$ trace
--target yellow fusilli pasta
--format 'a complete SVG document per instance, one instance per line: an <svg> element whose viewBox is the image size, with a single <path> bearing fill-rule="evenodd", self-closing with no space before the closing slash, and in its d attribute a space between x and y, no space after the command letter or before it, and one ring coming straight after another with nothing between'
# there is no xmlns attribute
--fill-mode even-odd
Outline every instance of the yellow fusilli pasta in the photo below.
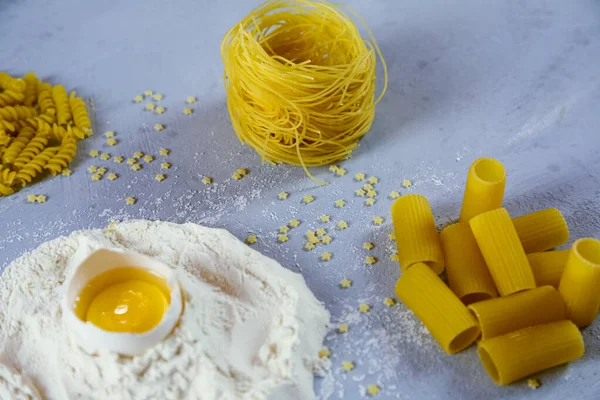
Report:
<svg viewBox="0 0 600 400"><path fill-rule="evenodd" d="M67 136L63 141L58 152L49 160L47 164L44 168L52 173L53 176L61 172L72 160L76 153L76 139L71 136Z"/></svg>
<svg viewBox="0 0 600 400"><path fill-rule="evenodd" d="M25 183L29 183L39 174L40 174L49 161L59 151L60 147L56 146L57 147L49 147L45 149L39 154L37 155L21 168L17 173L15 177L16 180L20 180L24 187Z"/></svg>
<svg viewBox="0 0 600 400"><path fill-rule="evenodd" d="M72 116L71 111L69 107L68 97L65 88L61 85L57 85L52 88L52 98L56 106L57 123L60 125L65 125L72 120Z"/></svg>

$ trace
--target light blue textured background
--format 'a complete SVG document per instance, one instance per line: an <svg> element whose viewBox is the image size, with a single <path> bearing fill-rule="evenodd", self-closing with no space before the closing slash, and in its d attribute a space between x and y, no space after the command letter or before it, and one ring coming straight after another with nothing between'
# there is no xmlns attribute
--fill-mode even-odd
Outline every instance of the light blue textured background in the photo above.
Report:
<svg viewBox="0 0 600 400"><path fill-rule="evenodd" d="M506 165L508 176L506 204L513 216L556 205L566 216L574 237L600 235L600 2L596 0L449 1L445 0L349 1L368 22L380 44L389 66L389 91L379 107L373 128L351 160L342 163L349 175L336 179L324 168L314 169L317 176L331 181L330 186L318 187L297 167L261 165L259 157L236 139L226 112L219 47L223 33L258 3L254 1L160 1L0 0L0 68L18 76L31 70L52 84L61 83L94 101L97 135L82 143L70 177L49 178L0 201L0 267L45 241L80 229L105 227L109 221L139 218L198 223L226 228L241 238L254 232L260 239L254 247L303 275L316 296L326 304L336 322L352 321L348 335L329 334L326 344L332 349L333 369L329 377L316 379L316 391L321 397L358 399L367 384L376 383L382 387L381 399L510 399L527 398L561 399L600 398L600 385L597 375L600 346L598 323L584 331L587 353L581 360L539 375L544 385L533 393L522 381L508 387L496 387L483 371L473 349L451 357L440 351L401 305L388 310L380 302L392 293L399 267L389 259L395 248L386 235L391 231L387 193L400 188L401 179L412 179L414 187L401 192L418 192L430 198L439 225L457 217L468 165L479 156L497 157ZM159 160L134 173L125 166L88 158L90 148L128 157L139 150L156 156L160 147L172 148L167 181L154 182ZM327 249L335 255L328 264L317 261L321 251L303 252L303 232L320 226L316 216L330 213L334 222L345 219L351 227L342 233L327 224L335 239ZM352 192L360 186L351 177L359 171L379 177L377 204L368 209ZM130 100L148 88L163 94L167 112L161 116L149 114ZM92 182L86 170L89 165L102 165L121 175L117 181ZM304 221L285 245L276 243L276 229L294 217ZM375 241L378 264L364 265L363 241ZM193 116L182 115L186 96L198 96ZM232 171L241 167L250 168L250 175L238 182L230 181ZM119 146L107 147L102 132L116 130ZM346 375L339 372L341 361L355 360L358 369ZM47 194L47 204L27 204L27 194ZM336 285L343 277L354 280L353 288L343 291ZM373 312L358 316L358 303L370 302ZM387 218L384 227L374 228L370 221L377 214ZM215 185L205 187L199 180L206 175L215 178ZM299 202L305 193L317 199L307 207ZM135 206L125 206L123 199L129 195L139 198ZM158 121L168 126L161 134L150 129ZM291 192L286 202L275 199L280 190ZM343 210L332 207L337 198L349 203Z"/></svg>

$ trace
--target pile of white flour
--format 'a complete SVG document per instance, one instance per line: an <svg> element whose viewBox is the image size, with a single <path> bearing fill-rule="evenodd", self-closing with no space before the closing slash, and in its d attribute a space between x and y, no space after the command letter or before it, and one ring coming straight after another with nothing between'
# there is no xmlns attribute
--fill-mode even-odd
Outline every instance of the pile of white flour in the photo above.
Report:
<svg viewBox="0 0 600 400"><path fill-rule="evenodd" d="M161 222L135 221L121 224L107 231L82 231L46 243L10 264L0 278L0 398L23 399L38 399L37 389L43 398L54 399L76 398L95 399L313 399L313 371L329 321L329 314L308 289L302 277L285 269L277 263L246 246L226 231L207 228L192 224L179 225ZM63 322L61 304L65 283L70 274L67 265L83 237L89 240L100 233L112 242L112 246L148 255L175 269L184 293L184 311L180 321L171 335L139 356L127 357L109 353L89 355L78 347L77 340Z"/></svg>

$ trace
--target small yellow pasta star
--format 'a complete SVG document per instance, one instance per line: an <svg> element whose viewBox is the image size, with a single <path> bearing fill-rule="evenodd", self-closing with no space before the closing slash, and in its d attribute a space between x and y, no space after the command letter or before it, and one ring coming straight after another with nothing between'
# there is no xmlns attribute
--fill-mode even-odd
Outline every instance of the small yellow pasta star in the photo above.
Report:
<svg viewBox="0 0 600 400"><path fill-rule="evenodd" d="M249 172L249 170L244 168L240 168L236 170L237 173L243 176L248 174Z"/></svg>
<svg viewBox="0 0 600 400"><path fill-rule="evenodd" d="M97 150L92 150L89 152L89 156L94 158L99 156L100 154L101 153Z"/></svg>
<svg viewBox="0 0 600 400"><path fill-rule="evenodd" d="M399 262L399 257L398 253L395 253L391 255L390 258L393 261Z"/></svg>
<svg viewBox="0 0 600 400"><path fill-rule="evenodd" d="M316 235L316 233L314 231L310 230L306 232L305 235L308 238L315 237Z"/></svg>
<svg viewBox="0 0 600 400"><path fill-rule="evenodd" d="M286 192L281 192L278 194L278 198L282 200L287 199L288 197L288 193Z"/></svg>
<svg viewBox="0 0 600 400"><path fill-rule="evenodd" d="M35 203L37 200L37 196L32 194L27 196L27 201L31 203Z"/></svg>
<svg viewBox="0 0 600 400"><path fill-rule="evenodd" d="M115 132L113 131L108 131L104 133L104 136L107 138L113 138L115 136Z"/></svg>
<svg viewBox="0 0 600 400"><path fill-rule="evenodd" d="M380 216L377 216L373 218L373 223L377 225L379 225L383 224L384 220L384 218Z"/></svg>
<svg viewBox="0 0 600 400"><path fill-rule="evenodd" d="M325 252L321 254L321 260L326 261L327 261L331 260L332 254L328 252Z"/></svg>
<svg viewBox="0 0 600 400"><path fill-rule="evenodd" d="M353 370L355 367L354 363L350 361L346 361L342 363L342 368L345 372Z"/></svg>
<svg viewBox="0 0 600 400"><path fill-rule="evenodd" d="M118 178L118 175L114 173L111 173L107 175L107 179L112 181Z"/></svg>
<svg viewBox="0 0 600 400"><path fill-rule="evenodd" d="M371 308L368 304L364 303L363 303L359 305L359 312L364 313L369 312Z"/></svg>
<svg viewBox="0 0 600 400"><path fill-rule="evenodd" d="M377 262L377 258L372 256L367 256L365 259L365 263L371 265L375 264Z"/></svg>
<svg viewBox="0 0 600 400"><path fill-rule="evenodd" d="M106 144L110 146L115 146L118 142L117 140L113 138L109 138L108 140L107 138Z"/></svg>
<svg viewBox="0 0 600 400"><path fill-rule="evenodd" d="M368 180L369 183L372 184L377 184L378 182L378 178L373 176L371 176Z"/></svg>
<svg viewBox="0 0 600 400"><path fill-rule="evenodd" d="M72 174L72 170L68 168L64 168L62 172L62 175L65 176L70 176Z"/></svg>
<svg viewBox="0 0 600 400"><path fill-rule="evenodd" d="M191 104L192 104L196 102L196 98L192 96L190 96L186 98L186 103Z"/></svg>
<svg viewBox="0 0 600 400"><path fill-rule="evenodd" d="M400 193L397 191L392 191L389 195L390 198L393 199L398 199L396 198L400 197Z"/></svg>
<svg viewBox="0 0 600 400"><path fill-rule="evenodd" d="M346 324L340 324L337 329L338 332L341 333L347 333L349 330L349 326Z"/></svg>
<svg viewBox="0 0 600 400"><path fill-rule="evenodd" d="M151 103L149 103L145 105L145 110L152 111L156 109L156 108L155 104Z"/></svg>
<svg viewBox="0 0 600 400"><path fill-rule="evenodd" d="M363 185L363 190L367 191L372 190L374 190L374 187L370 184L368 183Z"/></svg>
<svg viewBox="0 0 600 400"><path fill-rule="evenodd" d="M344 176L346 173L347 172L346 169L342 168L338 168L335 172L336 175L339 176Z"/></svg>
<svg viewBox="0 0 600 400"><path fill-rule="evenodd" d="M91 178L92 181L100 181L102 179L102 175L96 173L92 175Z"/></svg>
<svg viewBox="0 0 600 400"><path fill-rule="evenodd" d="M379 394L380 390L379 386L375 385L372 384L367 387L367 393L370 395L375 395Z"/></svg>
<svg viewBox="0 0 600 400"><path fill-rule="evenodd" d="M135 204L137 200L133 197L129 197L125 199L125 203L129 205L131 205Z"/></svg>
<svg viewBox="0 0 600 400"><path fill-rule="evenodd" d="M534 390L535 390L541 386L541 384L539 380L535 379L528 379L528 387Z"/></svg>
<svg viewBox="0 0 600 400"><path fill-rule="evenodd" d="M159 154L162 156L168 156L170 154L170 150L165 148L163 148L159 150Z"/></svg>
<svg viewBox="0 0 600 400"><path fill-rule="evenodd" d="M131 165L130 169L134 171L138 171L142 169L142 166L139 164L135 164Z"/></svg>
<svg viewBox="0 0 600 400"><path fill-rule="evenodd" d="M295 219L294 219L289 222L289 226L294 228L299 226L301 222L299 220Z"/></svg>
<svg viewBox="0 0 600 400"><path fill-rule="evenodd" d="M245 241L246 241L247 244L252 244L256 243L257 239L258 238L254 235L251 235L247 237Z"/></svg>
<svg viewBox="0 0 600 400"><path fill-rule="evenodd" d="M307 195L303 197L303 202L307 204L312 202L314 201L314 197L311 195Z"/></svg>
<svg viewBox="0 0 600 400"><path fill-rule="evenodd" d="M160 182L166 179L166 176L163 174L158 174L156 175L155 176L155 180Z"/></svg>
<svg viewBox="0 0 600 400"><path fill-rule="evenodd" d="M367 198L365 201L365 205L369 206L373 206L371 205L375 204L376 200L373 198Z"/></svg>
<svg viewBox="0 0 600 400"><path fill-rule="evenodd" d="M412 186L412 182L409 180L403 180L402 185L404 188L408 188Z"/></svg>
<svg viewBox="0 0 600 400"><path fill-rule="evenodd" d="M191 108L184 108L183 113L186 115L191 115L193 113L193 109Z"/></svg>
<svg viewBox="0 0 600 400"><path fill-rule="evenodd" d="M111 157L111 155L107 153L104 153L100 155L100 159L106 161L110 159Z"/></svg>
<svg viewBox="0 0 600 400"><path fill-rule="evenodd" d="M393 241L397 240L396 239L395 234L396 233L392 232L388 234L388 238Z"/></svg>
<svg viewBox="0 0 600 400"><path fill-rule="evenodd" d="M280 226L279 231L281 233L285 233L289 232L290 228L288 226L284 225L282 226Z"/></svg>
<svg viewBox="0 0 600 400"><path fill-rule="evenodd" d="M316 236L310 236L308 239L309 242L316 245L317 244L319 243L319 238Z"/></svg>
<svg viewBox="0 0 600 400"><path fill-rule="evenodd" d="M363 248L367 250L371 250L375 247L374 244L375 243L370 242L366 242L363 244Z"/></svg>
<svg viewBox="0 0 600 400"><path fill-rule="evenodd" d="M93 166L88 167L88 172L93 173L97 172L98 167L91 165Z"/></svg>
<svg viewBox="0 0 600 400"><path fill-rule="evenodd" d="M101 168L98 168L96 172L97 174L104 175L107 171L107 169L103 167L99 167Z"/></svg>
<svg viewBox="0 0 600 400"><path fill-rule="evenodd" d="M171 164L168 162L164 162L160 164L160 168L163 169L169 169L171 168ZM202 180L202 182L206 184L211 183L212 183L212 178L206 177L205 176ZM205 182L206 179L209 182Z"/></svg>
<svg viewBox="0 0 600 400"><path fill-rule="evenodd" d="M355 180L358 181L363 181L365 178L366 177L364 173L357 173L354 177Z"/></svg>
<svg viewBox="0 0 600 400"><path fill-rule="evenodd" d="M359 197L363 197L367 194L366 193L363 189L359 189L355 190L355 195Z"/></svg>
<svg viewBox="0 0 600 400"><path fill-rule="evenodd" d="M136 163L137 163L138 160L137 159L132 157L133 158L128 158L126 162L128 165L132 165Z"/></svg>
<svg viewBox="0 0 600 400"><path fill-rule="evenodd" d="M306 242L304 246L304 250L305 249L309 251L314 249L315 248L315 244L314 244L310 242Z"/></svg>
<svg viewBox="0 0 600 400"><path fill-rule="evenodd" d="M118 163L122 163L124 161L124 157L120 156L117 156L113 157L113 162Z"/></svg>
<svg viewBox="0 0 600 400"><path fill-rule="evenodd" d="M383 302L386 306L390 307L396 304L396 300L392 298L388 297L386 297Z"/></svg>
<svg viewBox="0 0 600 400"><path fill-rule="evenodd" d="M326 235L327 232L326 229L322 228L318 228L316 231L316 235L319 237L321 237L325 235Z"/></svg>
<svg viewBox="0 0 600 400"><path fill-rule="evenodd" d="M347 222L343 221L339 221L341 222L338 222L337 226L338 228L344 230L342 229L347 229L348 227L348 226Z"/></svg>
<svg viewBox="0 0 600 400"><path fill-rule="evenodd" d="M202 183L204 183L206 185L211 184L213 181L214 180L210 177L203 177L202 179ZM161 169L168 169L170 166L170 164L168 163L162 163L161 165ZM162 168L163 166L163 164L168 164L168 167L166 168Z"/></svg>
<svg viewBox="0 0 600 400"><path fill-rule="evenodd" d="M40 203L45 203L47 200L47 196L43 195L38 195L36 198L37 202Z"/></svg>
<svg viewBox="0 0 600 400"><path fill-rule="evenodd" d="M336 200L335 202L335 206L339 208L341 208L345 206L346 202L344 200L340 199L341 200Z"/></svg>
<svg viewBox="0 0 600 400"><path fill-rule="evenodd" d="M330 352L327 348L324 348L319 351L318 356L321 358L329 358L331 353Z"/></svg>
<svg viewBox="0 0 600 400"><path fill-rule="evenodd" d="M377 196L377 192L374 190L368 190L366 194L368 196L366 197L372 198Z"/></svg>
<svg viewBox="0 0 600 400"><path fill-rule="evenodd" d="M155 108L155 113L158 114L162 114L167 110L164 107L160 106L159 106Z"/></svg>
<svg viewBox="0 0 600 400"><path fill-rule="evenodd" d="M352 286L352 281L347 279L342 279L344 280L340 281L340 286L343 288L348 288Z"/></svg>
<svg viewBox="0 0 600 400"><path fill-rule="evenodd" d="M142 158L144 156L144 152L138 151L133 154L133 157L137 159Z"/></svg>
<svg viewBox="0 0 600 400"><path fill-rule="evenodd" d="M143 94L148 97L153 95L154 92L151 90L145 90Z"/></svg>
<svg viewBox="0 0 600 400"><path fill-rule="evenodd" d="M333 165L329 166L329 171L333 172L335 173L338 169L339 167L336 165Z"/></svg>
<svg viewBox="0 0 600 400"><path fill-rule="evenodd" d="M134 103L141 103L143 101L143 97L139 95L137 96L135 96L133 100Z"/></svg>
<svg viewBox="0 0 600 400"><path fill-rule="evenodd" d="M287 235L286 234L282 234L278 236L278 241L282 243L287 242L289 239Z"/></svg>
<svg viewBox="0 0 600 400"><path fill-rule="evenodd" d="M330 216L328 215L322 215L318 218L324 223L326 223L330 221Z"/></svg>
<svg viewBox="0 0 600 400"><path fill-rule="evenodd" d="M240 180L242 177L243 176L236 172L235 171L232 175L232 179L236 180Z"/></svg>
<svg viewBox="0 0 600 400"><path fill-rule="evenodd" d="M143 159L146 163L150 163L151 162L154 160L154 157L150 155L147 155L143 157Z"/></svg>
<svg viewBox="0 0 600 400"><path fill-rule="evenodd" d="M153 126L155 127L153 127L155 131L160 131L164 130L164 126L165 125L158 123Z"/></svg>
<svg viewBox="0 0 600 400"><path fill-rule="evenodd" d="M323 236L321 239L321 243L325 244L326 245L330 243L331 243L332 239L332 237L328 236Z"/></svg>
<svg viewBox="0 0 600 400"><path fill-rule="evenodd" d="M162 100L163 99L163 95L161 94L155 94L151 97L153 97L153 100L158 101Z"/></svg>

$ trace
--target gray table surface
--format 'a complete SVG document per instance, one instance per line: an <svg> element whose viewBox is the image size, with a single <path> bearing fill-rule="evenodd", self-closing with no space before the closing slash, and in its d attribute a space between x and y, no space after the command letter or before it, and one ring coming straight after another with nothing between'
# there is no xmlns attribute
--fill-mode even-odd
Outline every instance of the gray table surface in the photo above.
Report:
<svg viewBox="0 0 600 400"><path fill-rule="evenodd" d="M600 398L600 386L597 377L600 336L599 323L585 330L586 356L569 365L538 375L544 385L534 392L522 381L508 387L496 387L482 369L473 348L456 356L446 356L402 305L386 308L381 300L392 294L399 267L389 259L395 248L387 236L391 230L388 193L393 190L427 195L440 225L457 217L468 165L479 156L493 156L505 163L508 175L506 206L514 215L554 206L564 211L574 237L600 236L600 67L600 2L593 0L450 1L446 0L350 1L369 23L379 41L389 67L390 89L378 108L375 124L352 159L343 163L349 175L336 179L324 168L313 169L316 176L330 180L330 186L317 186L297 167L261 165L259 157L235 138L226 109L219 46L223 33L258 3L254 1L159 1L4 0L0 2L0 68L17 75L32 70L51 83L62 83L95 103L96 135L82 143L70 177L48 178L0 201L0 267L47 240L81 229L105 227L109 221L139 218L195 223L226 228L242 239L251 233L258 235L257 249L304 275L309 286L332 313L333 322L350 322L348 335L329 334L325 343L332 351L332 369L325 377L316 379L316 393L322 398L358 399L368 383L380 384L382 399ZM87 157L91 148L129 157L137 150L157 156L161 146L172 149L167 180L159 184L152 177L159 172L159 159L135 173L125 166ZM334 255L330 263L318 262L319 251L303 252L303 232L320 226L317 217L326 212L334 221L327 225L334 239L327 249ZM360 185L351 178L360 171L380 178L378 202L370 208L352 193ZM148 88L165 95L166 114L155 116L130 100ZM121 175L117 181L92 182L86 170L89 165L102 165ZM295 217L303 222L283 245L276 242L277 229ZM364 264L364 241L373 241L379 262L371 267ZM193 116L183 116L186 96L198 97ZM27 204L27 194L47 194L47 204ZM244 166L251 173L239 182L230 180L231 172ZM102 132L116 131L119 144L109 149ZM350 373L340 373L341 361L353 360L358 367ZM351 289L341 290L336 284L345 277L355 281ZM371 303L373 312L358 315L359 302ZM351 228L338 232L333 223L345 218ZM317 199L311 205L301 205L300 198L309 193ZM377 215L385 217L385 225L375 228L370 220ZM400 188L401 179L411 179L415 186L407 190ZM131 195L139 199L135 206L126 206L123 199ZM206 187L200 181L203 176L212 176L216 183ZM158 121L168 126L161 134L151 129ZM276 200L280 190L291 193L287 201ZM334 208L336 199L347 200L346 208Z"/></svg>

